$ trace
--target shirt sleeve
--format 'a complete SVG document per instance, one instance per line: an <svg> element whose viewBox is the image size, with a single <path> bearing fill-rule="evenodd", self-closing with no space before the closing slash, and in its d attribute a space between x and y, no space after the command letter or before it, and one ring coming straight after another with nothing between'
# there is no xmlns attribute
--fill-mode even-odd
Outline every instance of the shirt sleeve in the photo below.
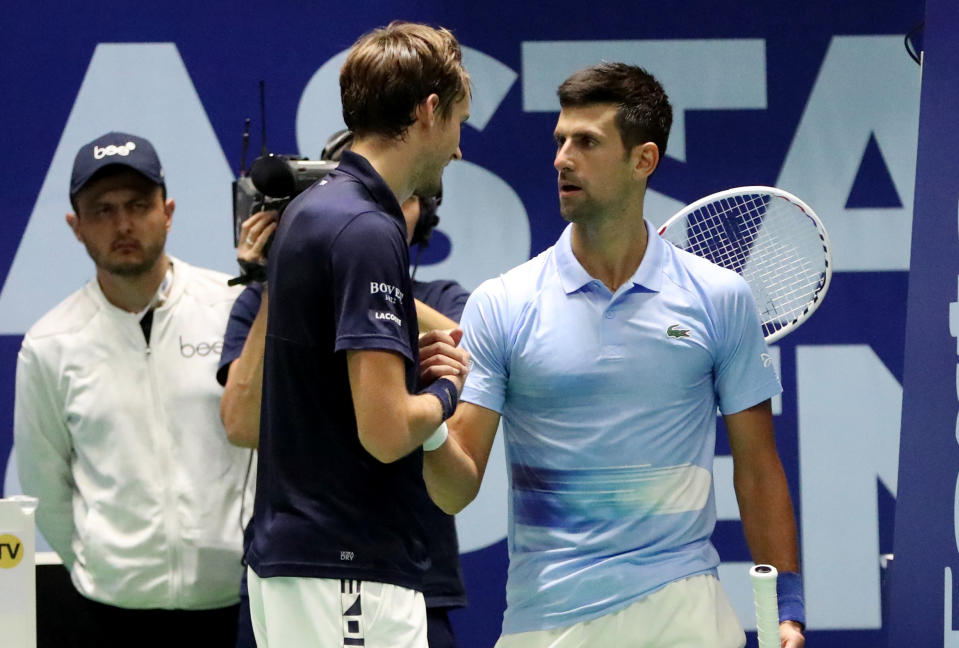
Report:
<svg viewBox="0 0 959 648"><path fill-rule="evenodd" d="M715 387L721 412L725 415L742 411L782 392L781 385L764 339L755 303L748 285L737 276L732 288L724 296L720 304L723 324L715 366Z"/></svg>
<svg viewBox="0 0 959 648"><path fill-rule="evenodd" d="M232 307L224 336L223 346L216 376L220 385L225 387L227 380L230 366L241 354L253 322L259 309L262 298L262 284L249 284L237 298Z"/></svg>
<svg viewBox="0 0 959 648"><path fill-rule="evenodd" d="M468 298L462 317L461 324L464 334L461 344L471 355L471 367L460 399L502 413L506 398L507 385L509 380L507 306L502 280L494 279L484 283Z"/></svg>
<svg viewBox="0 0 959 648"><path fill-rule="evenodd" d="M22 346L17 361L14 416L14 441L19 477L24 494L39 498L39 504L36 514L36 525L69 570L76 558L71 547L75 529L72 502L76 488L71 469L73 449L71 437L64 421L62 404L56 394L54 380L26 338Z"/></svg>
<svg viewBox="0 0 959 648"><path fill-rule="evenodd" d="M335 347L336 351L371 349L395 351L414 363L419 351L412 348L410 329L417 325L408 315L415 312L413 305L412 285L408 275L408 248L401 232L388 215L372 212L358 215L338 235L330 253L336 337Z"/></svg>

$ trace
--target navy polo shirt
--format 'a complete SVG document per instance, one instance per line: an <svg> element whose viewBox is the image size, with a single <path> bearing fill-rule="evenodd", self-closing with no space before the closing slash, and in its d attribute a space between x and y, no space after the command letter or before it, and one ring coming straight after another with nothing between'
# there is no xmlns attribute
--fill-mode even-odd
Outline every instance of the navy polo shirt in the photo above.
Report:
<svg viewBox="0 0 959 648"><path fill-rule="evenodd" d="M423 591L427 607L462 607L466 605L466 594L462 578L457 533L454 517L446 514L431 502L417 499L415 503L422 503L425 526L429 531L426 538L427 552L432 564L424 576ZM262 299L263 284L251 282L238 297L232 308L226 331L217 378L221 384L225 385L230 364L240 356ZM413 293L415 298L454 320L459 321L469 294L458 282L447 280L421 282L413 280ZM252 523L244 538L244 550L248 548L252 538Z"/></svg>
<svg viewBox="0 0 959 648"><path fill-rule="evenodd" d="M415 391L417 372L417 329L403 214L392 192L368 162L352 152L345 152L338 169L297 197L282 215L269 256L268 275L270 290L253 543L247 555L248 563L260 577L282 576L362 579L422 590L422 576L429 564L424 542L425 532L416 502L428 499L422 480L422 454L419 450L391 464L382 464L366 451L359 442L346 364L347 350L387 350L404 357L407 390Z"/></svg>

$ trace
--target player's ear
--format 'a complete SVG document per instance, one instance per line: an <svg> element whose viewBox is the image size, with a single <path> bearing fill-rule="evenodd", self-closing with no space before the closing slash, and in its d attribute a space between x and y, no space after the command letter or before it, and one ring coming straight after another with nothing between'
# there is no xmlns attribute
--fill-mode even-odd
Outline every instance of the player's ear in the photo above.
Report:
<svg viewBox="0 0 959 648"><path fill-rule="evenodd" d="M433 93L428 96L425 100L418 104L414 112L414 117L425 126L432 126L438 117L439 98L437 94Z"/></svg>
<svg viewBox="0 0 959 648"><path fill-rule="evenodd" d="M166 216L166 229L168 233L172 225L172 220L173 214L175 210L175 202L172 198L165 200L164 207L164 212Z"/></svg>
<svg viewBox="0 0 959 648"><path fill-rule="evenodd" d="M631 160L635 176L639 179L644 179L649 177L658 166L660 156L658 146L652 142L646 142L633 147L631 154Z"/></svg>
<svg viewBox="0 0 959 648"><path fill-rule="evenodd" d="M65 218L67 224L70 228L77 240L82 242L81 236L79 232L79 221L78 217L76 213L68 212Z"/></svg>

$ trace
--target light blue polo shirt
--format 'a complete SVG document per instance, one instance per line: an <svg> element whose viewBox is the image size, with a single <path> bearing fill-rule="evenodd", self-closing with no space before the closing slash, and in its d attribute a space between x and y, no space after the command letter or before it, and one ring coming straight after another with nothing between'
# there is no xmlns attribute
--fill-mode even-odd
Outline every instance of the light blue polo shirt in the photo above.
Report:
<svg viewBox="0 0 959 648"><path fill-rule="evenodd" d="M501 413L511 488L508 536L510 556L504 634L567 626L614 612L675 580L701 573L715 573L720 558L709 540L716 518L711 475L717 406L723 414L736 413L782 392L768 356L750 289L738 275L665 243L647 223L649 243L643 260L633 277L613 293L587 273L572 254L570 225L552 248L505 274L482 284L468 301L462 320L465 345L474 363L461 399Z"/></svg>

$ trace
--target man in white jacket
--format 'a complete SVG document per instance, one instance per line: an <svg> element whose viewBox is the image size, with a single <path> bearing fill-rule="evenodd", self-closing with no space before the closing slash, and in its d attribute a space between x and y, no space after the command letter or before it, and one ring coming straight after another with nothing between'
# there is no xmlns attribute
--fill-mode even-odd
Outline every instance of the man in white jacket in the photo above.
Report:
<svg viewBox="0 0 959 648"><path fill-rule="evenodd" d="M79 149L74 165L69 193L74 211L65 219L96 265L96 277L45 315L27 332L17 361L15 439L20 479L25 493L40 497L37 525L68 568L92 623L89 645L177 645L232 646L235 639L237 594L241 571L241 498L248 455L227 442L218 414L221 389L214 379L225 325L237 291L227 286L226 275L186 264L164 253L175 205L167 196L162 168L153 146L142 137L110 132Z"/></svg>

